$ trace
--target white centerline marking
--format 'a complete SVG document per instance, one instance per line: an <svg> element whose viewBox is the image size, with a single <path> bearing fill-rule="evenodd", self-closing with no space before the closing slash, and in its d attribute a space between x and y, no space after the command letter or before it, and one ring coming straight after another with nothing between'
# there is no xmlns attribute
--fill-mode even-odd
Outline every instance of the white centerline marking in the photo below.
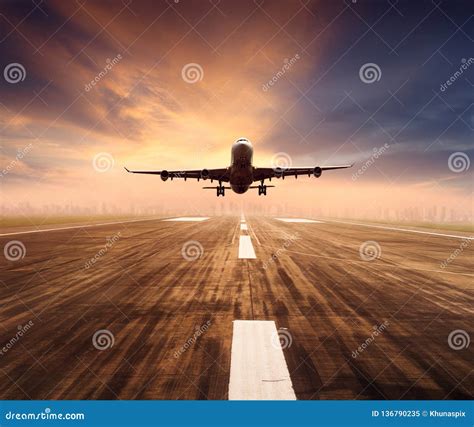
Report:
<svg viewBox="0 0 474 427"><path fill-rule="evenodd" d="M387 230L398 231L409 232L414 233L431 235L461 239L474 240L474 237L470 236L464 236L447 234L432 232L417 230L407 229L394 227L390 227L378 225L368 224L349 222L334 220L325 220L330 222L361 226L366 227L378 228Z"/></svg>
<svg viewBox="0 0 474 427"><path fill-rule="evenodd" d="M230 379L228 396L230 400L296 400L295 394L274 321L249 321L235 320L233 324L233 334L231 356Z"/></svg>
<svg viewBox="0 0 474 427"><path fill-rule="evenodd" d="M275 218L275 219L283 222L292 223L324 223L321 221L313 220L309 219L297 218Z"/></svg>
<svg viewBox="0 0 474 427"><path fill-rule="evenodd" d="M160 218L154 218L152 219L146 219L128 220L124 221L103 223L93 224L85 224L73 226L61 227L45 229L41 229L24 231L13 232L0 234L0 237L4 236L24 234L37 233L45 232L58 231L72 229L88 228L93 227L120 224L131 223L135 222L156 221Z"/></svg>
<svg viewBox="0 0 474 427"><path fill-rule="evenodd" d="M240 230L248 230L248 228L247 224L241 224L240 226Z"/></svg>
<svg viewBox="0 0 474 427"><path fill-rule="evenodd" d="M256 255L254 249L251 239L252 238L248 235L242 235L240 236L239 245L239 249L238 258L241 259L256 259Z"/></svg>
<svg viewBox="0 0 474 427"><path fill-rule="evenodd" d="M209 217L178 217L176 218L172 218L163 220L163 221L176 222L197 222L204 221L209 219Z"/></svg>

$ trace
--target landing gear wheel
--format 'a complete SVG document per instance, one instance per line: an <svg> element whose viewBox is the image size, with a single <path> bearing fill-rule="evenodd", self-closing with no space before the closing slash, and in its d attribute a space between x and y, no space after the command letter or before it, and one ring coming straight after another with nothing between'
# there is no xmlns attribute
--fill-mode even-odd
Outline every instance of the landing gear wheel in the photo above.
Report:
<svg viewBox="0 0 474 427"><path fill-rule="evenodd" d="M266 185L260 185L258 188L258 194L259 196L263 194L264 195L266 195L267 187Z"/></svg>
<svg viewBox="0 0 474 427"><path fill-rule="evenodd" d="M221 186L220 186L218 187L217 188L217 196L218 198L221 194L224 198L225 194L225 187Z"/></svg>

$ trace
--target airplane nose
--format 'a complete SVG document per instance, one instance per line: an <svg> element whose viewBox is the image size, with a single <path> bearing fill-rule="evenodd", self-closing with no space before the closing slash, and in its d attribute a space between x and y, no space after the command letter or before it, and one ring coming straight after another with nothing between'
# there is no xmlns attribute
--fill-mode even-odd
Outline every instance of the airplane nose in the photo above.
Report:
<svg viewBox="0 0 474 427"><path fill-rule="evenodd" d="M250 141L248 139L244 138L239 138L236 142L236 144L243 145L250 147L252 147L252 145Z"/></svg>

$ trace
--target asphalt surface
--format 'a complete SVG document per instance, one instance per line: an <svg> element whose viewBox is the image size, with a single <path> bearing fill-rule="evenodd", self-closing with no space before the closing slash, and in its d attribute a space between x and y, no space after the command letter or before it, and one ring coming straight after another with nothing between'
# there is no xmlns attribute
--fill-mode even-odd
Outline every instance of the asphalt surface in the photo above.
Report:
<svg viewBox="0 0 474 427"><path fill-rule="evenodd" d="M472 240L333 222L290 223L271 218L245 217L248 230L241 229L241 217L214 217L198 222L151 220L25 234L0 236L1 248L18 239L25 248L23 259L11 260L19 255L0 256L0 379L0 399L228 399L233 320L272 320L284 333L281 346L297 399L471 399L474 394L474 344L466 345L473 336L474 286ZM257 258L239 259L240 235L249 235ZM449 338L451 332L461 330L461 342Z"/></svg>

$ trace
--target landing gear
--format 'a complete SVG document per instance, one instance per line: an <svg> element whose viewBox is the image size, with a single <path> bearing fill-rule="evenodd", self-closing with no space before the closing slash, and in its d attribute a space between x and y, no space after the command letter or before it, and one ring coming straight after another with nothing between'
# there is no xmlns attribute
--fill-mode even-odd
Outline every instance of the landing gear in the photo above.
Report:
<svg viewBox="0 0 474 427"><path fill-rule="evenodd" d="M258 190L258 194L259 196L263 194L264 195L266 196L267 192L267 186L262 184L263 185L259 185Z"/></svg>
<svg viewBox="0 0 474 427"><path fill-rule="evenodd" d="M220 186L216 187L217 195L218 198L221 194L224 198L225 194L225 186L224 188L221 184Z"/></svg>

